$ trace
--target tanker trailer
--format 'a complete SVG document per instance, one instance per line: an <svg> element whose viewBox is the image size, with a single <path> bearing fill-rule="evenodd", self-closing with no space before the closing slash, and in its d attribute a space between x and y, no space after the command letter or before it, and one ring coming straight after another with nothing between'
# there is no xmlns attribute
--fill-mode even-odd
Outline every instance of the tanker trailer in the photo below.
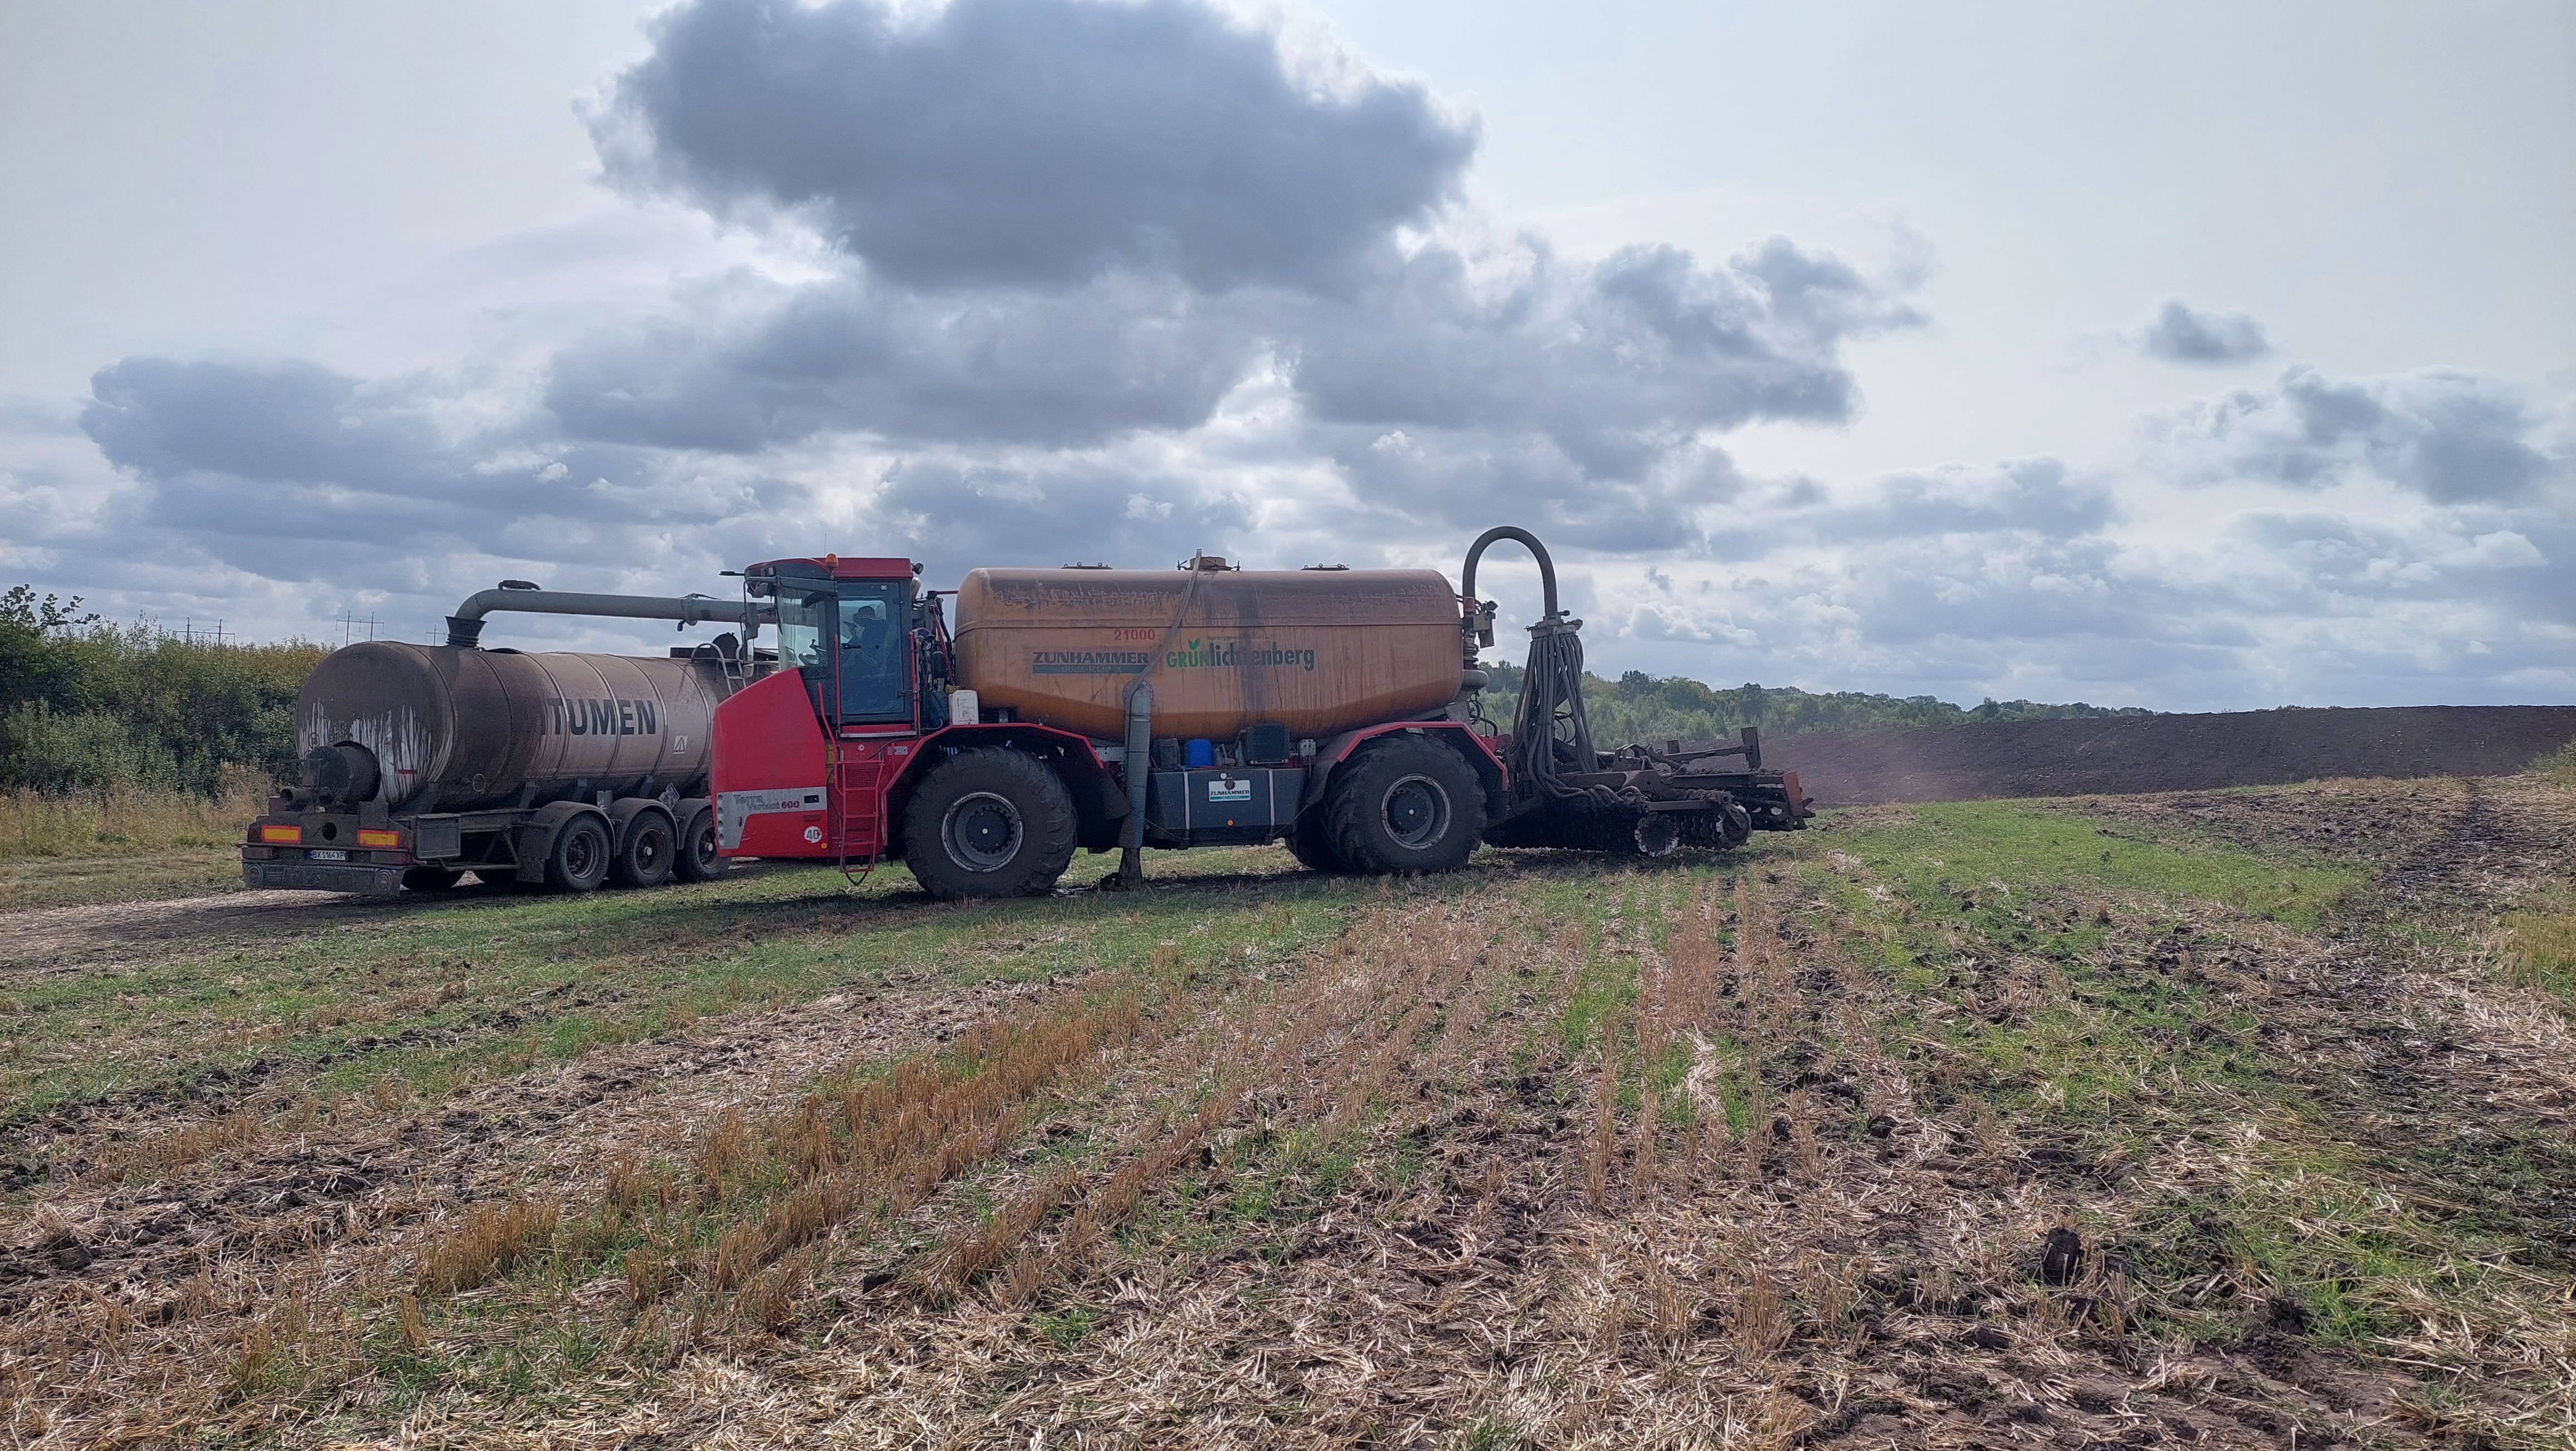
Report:
<svg viewBox="0 0 2576 1451"><path fill-rule="evenodd" d="M449 888L465 873L579 892L610 881L629 886L703 880L720 870L707 780L714 710L755 668L730 633L712 644L675 648L667 659L478 648L484 614L494 610L677 619L684 625L734 615L736 607L708 599L580 595L509 586L474 596L451 618L445 646L374 640L327 655L300 688L295 712L302 778L274 795L243 844L245 885L378 893Z"/></svg>

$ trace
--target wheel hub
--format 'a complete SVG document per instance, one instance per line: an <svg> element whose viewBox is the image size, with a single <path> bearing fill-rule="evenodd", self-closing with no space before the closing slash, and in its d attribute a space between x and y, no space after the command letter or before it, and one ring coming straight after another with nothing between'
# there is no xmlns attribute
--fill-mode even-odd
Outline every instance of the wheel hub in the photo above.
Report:
<svg viewBox="0 0 2576 1451"><path fill-rule="evenodd" d="M1023 837L1023 823L1017 807L1004 797L987 791L965 796L950 807L943 823L942 837L951 860L969 871L990 872L1008 865L1017 854Z"/></svg>
<svg viewBox="0 0 2576 1451"><path fill-rule="evenodd" d="M1428 776L1410 775L1391 784L1383 799L1383 815L1388 834L1408 849L1420 849L1438 841L1446 831L1451 808L1445 788Z"/></svg>

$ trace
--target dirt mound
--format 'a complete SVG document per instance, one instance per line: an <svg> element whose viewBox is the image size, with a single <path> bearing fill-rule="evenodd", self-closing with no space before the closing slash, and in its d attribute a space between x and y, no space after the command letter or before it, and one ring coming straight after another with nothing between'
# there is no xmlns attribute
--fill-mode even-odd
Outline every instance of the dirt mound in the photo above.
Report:
<svg viewBox="0 0 2576 1451"><path fill-rule="evenodd" d="M2287 709L2257 712L2032 721L1788 736L1765 742L1764 765L1797 771L1807 792L1825 806L2101 793L2124 794L2277 784L2328 778L2504 775L2519 771L2576 738L2576 706L2435 707Z"/></svg>

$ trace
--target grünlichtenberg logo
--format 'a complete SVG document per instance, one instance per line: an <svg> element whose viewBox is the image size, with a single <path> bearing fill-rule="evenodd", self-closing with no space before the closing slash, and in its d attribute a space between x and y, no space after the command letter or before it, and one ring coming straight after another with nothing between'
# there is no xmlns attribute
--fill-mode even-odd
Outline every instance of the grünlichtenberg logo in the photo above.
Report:
<svg viewBox="0 0 2576 1451"><path fill-rule="evenodd" d="M1315 668L1316 652L1312 649L1288 649L1269 643L1256 645L1245 642L1192 639L1182 649L1166 653L1164 663L1167 668L1301 669L1310 672Z"/></svg>

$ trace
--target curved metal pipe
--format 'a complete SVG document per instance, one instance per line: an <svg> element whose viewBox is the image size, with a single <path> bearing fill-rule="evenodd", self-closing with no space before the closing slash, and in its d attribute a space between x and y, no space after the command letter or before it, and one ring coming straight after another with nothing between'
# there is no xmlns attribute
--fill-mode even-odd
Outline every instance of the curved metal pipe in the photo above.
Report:
<svg viewBox="0 0 2576 1451"><path fill-rule="evenodd" d="M1533 533L1517 526L1497 526L1486 531L1475 540L1467 553L1462 573L1461 592L1471 601L1475 599L1475 578L1478 562L1487 548L1497 541L1508 539L1522 543L1535 557L1541 573L1543 589L1544 617L1552 620L1560 615L1556 580L1550 555L1545 547Z"/></svg>
<svg viewBox="0 0 2576 1451"><path fill-rule="evenodd" d="M763 616L737 602L701 596L651 597L501 588L483 590L467 598L447 620L449 647L476 648L487 613L503 611L620 618L677 620L682 626L716 620L740 620L748 630L756 628L755 619Z"/></svg>

